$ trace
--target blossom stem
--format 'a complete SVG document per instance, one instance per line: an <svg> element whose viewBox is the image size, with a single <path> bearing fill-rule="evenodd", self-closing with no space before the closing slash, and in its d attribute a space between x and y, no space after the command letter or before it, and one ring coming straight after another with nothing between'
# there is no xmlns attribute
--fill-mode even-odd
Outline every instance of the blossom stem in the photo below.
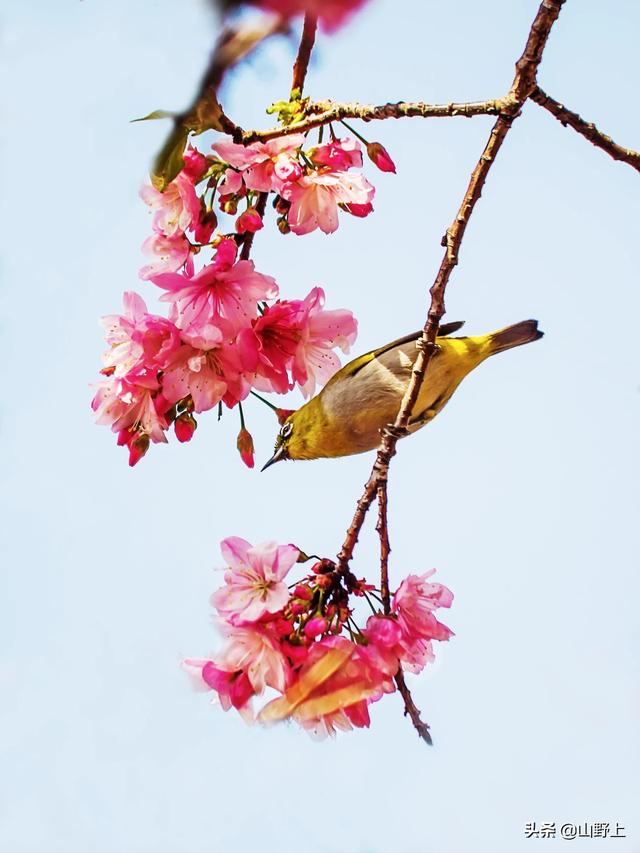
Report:
<svg viewBox="0 0 640 853"><path fill-rule="evenodd" d="M369 606L372 611L373 615L378 615L378 611L374 608L373 604L372 604L368 594L367 591L364 591L364 596Z"/></svg>
<svg viewBox="0 0 640 853"><path fill-rule="evenodd" d="M269 407L272 411L276 412L278 411L278 407L271 403L256 392L251 389L250 394L252 395Z"/></svg>
<svg viewBox="0 0 640 853"><path fill-rule="evenodd" d="M359 139L359 140L365 144L365 146L369 144L369 141L367 140L344 120L342 119L340 123Z"/></svg>
<svg viewBox="0 0 640 853"><path fill-rule="evenodd" d="M244 416L242 404L239 400L238 403L238 407L240 418L241 428L242 430L246 429Z"/></svg>

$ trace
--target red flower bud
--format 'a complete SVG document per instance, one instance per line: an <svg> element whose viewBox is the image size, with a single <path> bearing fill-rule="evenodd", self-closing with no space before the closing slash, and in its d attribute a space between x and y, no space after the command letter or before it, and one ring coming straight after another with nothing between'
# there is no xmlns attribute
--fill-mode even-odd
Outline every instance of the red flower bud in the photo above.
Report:
<svg viewBox="0 0 640 853"><path fill-rule="evenodd" d="M373 205L369 203L362 204L350 203L341 205L348 213L359 218L363 218L369 215L373 210Z"/></svg>
<svg viewBox="0 0 640 853"><path fill-rule="evenodd" d="M250 207L240 215L236 221L236 230L238 234L246 232L254 233L263 228L263 222L262 218L256 209L252 207Z"/></svg>
<svg viewBox="0 0 640 853"><path fill-rule="evenodd" d="M293 597L302 600L309 601L312 599L313 595L312 591L310 590L308 586L302 584L298 584L295 588L293 593Z"/></svg>
<svg viewBox="0 0 640 853"><path fill-rule="evenodd" d="M396 169L395 164L386 150L379 142L372 142L367 145L367 153L372 162L382 171L395 173Z"/></svg>
<svg viewBox="0 0 640 853"><path fill-rule="evenodd" d="M282 234L286 234L290 233L290 227L286 216L282 216L277 219L277 226Z"/></svg>
<svg viewBox="0 0 640 853"><path fill-rule="evenodd" d="M229 195L224 195L219 197L220 209L224 212L228 214L235 215L237 211L238 200L235 196Z"/></svg>
<svg viewBox="0 0 640 853"><path fill-rule="evenodd" d="M197 183L203 176L207 170L209 164L206 157L193 147L189 145L183 155L184 165L183 172L193 183Z"/></svg>
<svg viewBox="0 0 640 853"><path fill-rule="evenodd" d="M140 433L137 437L130 442L129 447L129 466L132 467L145 455L149 447L150 440L148 435L144 433Z"/></svg>
<svg viewBox="0 0 640 853"><path fill-rule="evenodd" d="M174 423L174 428L177 439L182 443L190 441L197 427L197 423L191 414L183 413L177 417Z"/></svg>
<svg viewBox="0 0 640 853"><path fill-rule="evenodd" d="M237 442L237 448L245 465L250 468L254 468L254 446L252 437L246 428L242 427L238 435Z"/></svg>
<svg viewBox="0 0 640 853"><path fill-rule="evenodd" d="M304 628L304 633L307 638L312 639L325 632L327 625L326 619L322 617L314 617L307 622Z"/></svg>

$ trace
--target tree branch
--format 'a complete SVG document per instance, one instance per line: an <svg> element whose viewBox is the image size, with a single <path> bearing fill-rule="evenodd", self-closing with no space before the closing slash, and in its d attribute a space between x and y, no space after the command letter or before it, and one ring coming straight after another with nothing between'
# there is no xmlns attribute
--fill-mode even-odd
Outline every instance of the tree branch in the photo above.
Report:
<svg viewBox="0 0 640 853"><path fill-rule="evenodd" d="M495 123L483 152L473 172L458 212L443 240L445 253L435 280L430 290L431 301L422 336L418 343L420 351L413 367L410 381L393 425L389 425L382 430L382 438L372 470L356 509L337 559L337 569L341 572L347 571L364 519L381 484L387 481L390 461L395 453L398 440L408 433L407 426L427 369L436 347L435 342L440 320L445 312L445 290L452 272L457 263L460 248L469 219L480 197L489 172L497 154L522 106L535 87L537 70L552 27L565 0L543 0L532 24L523 54L517 62L514 80L508 96L508 114L501 114ZM405 707L421 737L423 724L400 672L395 681L405 701Z"/></svg>
<svg viewBox="0 0 640 853"><path fill-rule="evenodd" d="M547 110L559 120L563 126L569 126L597 147L603 150L616 160L625 162L640 173L640 153L631 149L625 148L614 142L610 137L599 131L595 124L586 121L544 92L538 85L530 95L531 99Z"/></svg>
<svg viewBox="0 0 640 853"><path fill-rule="evenodd" d="M464 103L430 104L422 102L401 102L378 105L364 105L356 103L336 103L329 101L311 102L305 106L306 117L285 126L262 130L241 131L240 135L236 134L237 140L246 145L256 141L264 141L294 133L305 132L316 127L344 119L359 119L365 121L405 118L412 117L435 118L460 116L468 118L479 115L496 115L500 113L507 102L503 99Z"/></svg>
<svg viewBox="0 0 640 853"><path fill-rule="evenodd" d="M378 506L378 520L376 526L380 542L380 570L381 594L383 605L384 613L389 615L391 608L388 569L388 561L391 548L388 533L387 504L387 482L386 479L379 483L377 492Z"/></svg>
<svg viewBox="0 0 640 853"><path fill-rule="evenodd" d="M301 97L307 72L312 50L314 45L318 19L317 15L307 12L304 18L303 30L298 52L294 65L291 92L291 96L292 100L299 100Z"/></svg>

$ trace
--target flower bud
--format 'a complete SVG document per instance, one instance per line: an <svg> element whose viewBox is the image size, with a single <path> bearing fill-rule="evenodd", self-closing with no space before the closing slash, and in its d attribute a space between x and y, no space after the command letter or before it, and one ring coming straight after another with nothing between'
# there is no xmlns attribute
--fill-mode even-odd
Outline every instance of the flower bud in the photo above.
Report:
<svg viewBox="0 0 640 853"><path fill-rule="evenodd" d="M150 440L148 435L144 433L141 433L129 443L129 466L132 467L145 455L149 447Z"/></svg>
<svg viewBox="0 0 640 853"><path fill-rule="evenodd" d="M291 203L287 200L283 198L279 195L274 197L273 205L274 209L281 215L288 213Z"/></svg>
<svg viewBox="0 0 640 853"><path fill-rule="evenodd" d="M258 212L254 207L249 207L236 219L236 230L238 234L246 232L254 233L263 228L263 222L262 218Z"/></svg>
<svg viewBox="0 0 640 853"><path fill-rule="evenodd" d="M316 588L326 590L333 586L334 582L334 578L332 574L322 574L317 577L316 582Z"/></svg>
<svg viewBox="0 0 640 853"><path fill-rule="evenodd" d="M307 638L312 639L325 632L327 625L327 620L322 617L314 617L307 622L304 628L304 633Z"/></svg>
<svg viewBox="0 0 640 853"><path fill-rule="evenodd" d="M238 200L235 196L229 195L223 195L219 197L220 209L224 212L231 215L235 215L237 212Z"/></svg>
<svg viewBox="0 0 640 853"><path fill-rule="evenodd" d="M197 427L197 423L191 414L185 412L177 417L174 423L175 434L178 440L182 443L190 441Z"/></svg>
<svg viewBox="0 0 640 853"><path fill-rule="evenodd" d="M313 594L309 587L303 584L298 584L295 588L293 593L293 597L299 599L307 601L311 601Z"/></svg>
<svg viewBox="0 0 640 853"><path fill-rule="evenodd" d="M183 171L188 178L194 183L198 183L208 169L208 162L206 157L193 147L189 145L183 155L184 164Z"/></svg>
<svg viewBox="0 0 640 853"><path fill-rule="evenodd" d="M316 574L325 574L334 571L336 567L335 563L331 560L327 558L323 558L314 564L311 568L312 572Z"/></svg>
<svg viewBox="0 0 640 853"><path fill-rule="evenodd" d="M368 202L364 204L349 203L347 204L341 204L341 207L350 214L359 218L364 218L370 214L373 210L373 205Z"/></svg>
<svg viewBox="0 0 640 853"><path fill-rule="evenodd" d="M291 229L288 222L287 216L282 216L277 219L277 226L279 230L282 234L286 234L290 233Z"/></svg>
<svg viewBox="0 0 640 853"><path fill-rule="evenodd" d="M201 210L199 220L194 231L194 235L197 242L203 244L209 243L214 231L217 226L217 217L214 211Z"/></svg>
<svg viewBox="0 0 640 853"><path fill-rule="evenodd" d="M237 448L245 465L250 468L254 468L254 446L252 437L246 428L242 427L238 435L237 442Z"/></svg>
<svg viewBox="0 0 640 853"><path fill-rule="evenodd" d="M387 151L379 142L372 142L367 145L367 153L370 159L381 171L396 173L396 168L394 163Z"/></svg>

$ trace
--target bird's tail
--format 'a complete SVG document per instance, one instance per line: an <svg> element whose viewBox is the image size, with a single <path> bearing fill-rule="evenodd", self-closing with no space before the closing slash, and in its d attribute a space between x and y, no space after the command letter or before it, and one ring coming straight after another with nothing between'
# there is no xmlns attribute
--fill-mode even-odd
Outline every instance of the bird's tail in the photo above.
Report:
<svg viewBox="0 0 640 853"><path fill-rule="evenodd" d="M543 337L543 332L538 329L538 321L530 319L515 324L495 332L489 335L489 339L490 355L537 340Z"/></svg>

